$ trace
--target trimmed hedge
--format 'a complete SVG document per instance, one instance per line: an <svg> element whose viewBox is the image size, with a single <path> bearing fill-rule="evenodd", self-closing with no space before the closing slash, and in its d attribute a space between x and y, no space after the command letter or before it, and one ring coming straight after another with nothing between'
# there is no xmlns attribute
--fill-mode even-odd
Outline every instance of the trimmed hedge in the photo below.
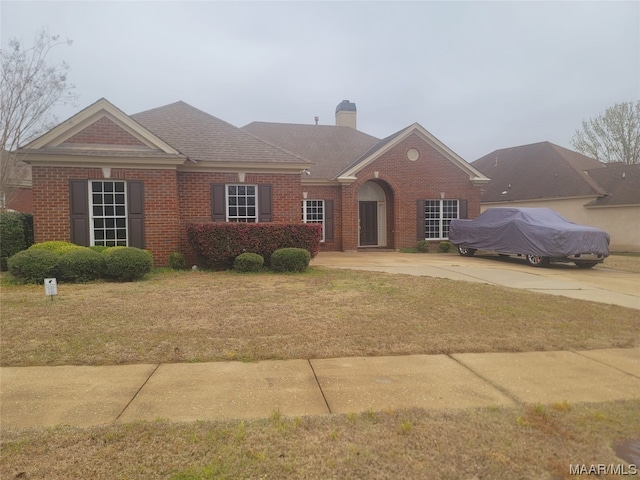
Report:
<svg viewBox="0 0 640 480"><path fill-rule="evenodd" d="M29 247L29 250L48 250L53 252L59 255L62 255L68 252L79 249L86 248L69 242L63 241L48 241L46 242L38 243L33 245Z"/></svg>
<svg viewBox="0 0 640 480"><path fill-rule="evenodd" d="M244 253L238 256L237 256L234 262L233 269L239 272L257 272L261 270L264 264L264 258L258 254L252 253Z"/></svg>
<svg viewBox="0 0 640 480"><path fill-rule="evenodd" d="M153 260L152 255L149 251L140 249L133 247L113 247L107 249L101 254L105 259L105 276L116 281L133 281L142 278L146 273L150 272L153 266Z"/></svg>
<svg viewBox="0 0 640 480"><path fill-rule="evenodd" d="M186 265L185 254L178 252L172 252L169 256L169 266L175 270L179 270L186 269Z"/></svg>
<svg viewBox="0 0 640 480"><path fill-rule="evenodd" d="M25 283L42 283L45 278L55 277L56 273L57 265L60 259L60 255L48 249L29 249L18 252L8 259L8 268L10 273Z"/></svg>
<svg viewBox="0 0 640 480"><path fill-rule="evenodd" d="M104 256L88 247L82 247L70 250L62 255L59 259L56 268L56 273L58 278L63 281L82 283L95 280L101 278L104 274L106 266L106 262Z"/></svg>
<svg viewBox="0 0 640 480"><path fill-rule="evenodd" d="M278 272L302 272L306 270L312 257L307 250L298 248L282 248L274 252L271 257L271 269Z"/></svg>
<svg viewBox="0 0 640 480"><path fill-rule="evenodd" d="M245 252L253 252L263 257L267 263L274 252L282 248L301 248L307 251L312 259L318 253L322 234L321 225L317 224L284 224L226 223L193 224L187 225L187 233L189 241L203 264L211 268L230 268L233 264L236 257Z"/></svg>
<svg viewBox="0 0 640 480"><path fill-rule="evenodd" d="M107 278L119 281L130 281L139 279L151 270L153 263L151 252L131 247L84 247L61 241L52 241L37 244L10 257L8 263L10 273L15 277L25 283L42 283L45 278L54 277L66 282L84 282L91 281L101 278Z"/></svg>

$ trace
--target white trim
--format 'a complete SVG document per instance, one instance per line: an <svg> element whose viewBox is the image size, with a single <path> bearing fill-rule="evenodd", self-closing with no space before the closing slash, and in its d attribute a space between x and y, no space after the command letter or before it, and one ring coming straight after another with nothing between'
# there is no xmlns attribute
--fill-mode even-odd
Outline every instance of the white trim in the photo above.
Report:
<svg viewBox="0 0 640 480"><path fill-rule="evenodd" d="M395 138L381 148L359 162L350 168L337 178L342 183L350 183L357 179L356 174L368 165L402 142L409 136L415 133L419 135L422 139L434 148L452 163L469 175L470 181L476 185L481 185L489 182L490 180L455 153L420 125L415 122Z"/></svg>
<svg viewBox="0 0 640 480"><path fill-rule="evenodd" d="M306 198L302 200L302 212L303 216L302 220L306 225L307 223L320 224L322 225L322 234L321 243L326 241L325 233L326 211L326 203L324 199L306 199ZM322 222L314 221L307 221L307 202L320 202L322 206Z"/></svg>
<svg viewBox="0 0 640 480"><path fill-rule="evenodd" d="M58 146L66 140L89 126L99 119L104 117L108 118L151 149L157 149L169 154L180 155L180 152L145 128L105 99L103 98L96 102L23 147L29 149L38 149L49 146Z"/></svg>
<svg viewBox="0 0 640 480"><path fill-rule="evenodd" d="M122 193L124 196L124 205L125 212L124 216L113 215L108 217L103 215L103 216L96 217L104 220L111 219L115 220L124 218L125 222L125 245L129 246L128 210L127 183L125 180L97 179L88 180L88 190L89 222L90 244L95 246L95 237L94 216L93 209L94 205L93 200L93 192L92 185L95 183L114 183L112 184L121 183L124 185L124 189ZM106 243L108 239L104 238L101 241ZM117 238L113 239L114 243L117 243ZM107 231L106 226L102 230ZM116 226L113 230L117 231ZM115 189L113 194L116 194ZM114 206L116 205L114 201Z"/></svg>
<svg viewBox="0 0 640 480"><path fill-rule="evenodd" d="M259 223L259 210L258 206L259 198L258 184L243 184L229 183L225 185L225 209L226 207L225 216L226 222L251 223ZM251 216L247 215L230 217L229 212L230 207L229 200L229 187L241 187L245 188L252 187L254 188L254 192L255 204L251 206L252 207L255 209L255 215ZM255 222L242 222L242 220L246 220L250 218L255 218ZM244 204L245 209L250 207L250 206ZM238 208L240 206L236 205L234 207ZM249 197L245 194L245 198Z"/></svg>

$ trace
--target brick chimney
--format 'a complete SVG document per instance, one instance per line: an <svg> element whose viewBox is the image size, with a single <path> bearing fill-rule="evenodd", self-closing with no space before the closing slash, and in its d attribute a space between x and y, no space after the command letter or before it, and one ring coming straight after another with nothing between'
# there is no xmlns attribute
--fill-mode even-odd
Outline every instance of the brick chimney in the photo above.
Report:
<svg viewBox="0 0 640 480"><path fill-rule="evenodd" d="M336 126L347 126L356 129L356 105L348 100L343 100L336 108L335 116L336 118Z"/></svg>

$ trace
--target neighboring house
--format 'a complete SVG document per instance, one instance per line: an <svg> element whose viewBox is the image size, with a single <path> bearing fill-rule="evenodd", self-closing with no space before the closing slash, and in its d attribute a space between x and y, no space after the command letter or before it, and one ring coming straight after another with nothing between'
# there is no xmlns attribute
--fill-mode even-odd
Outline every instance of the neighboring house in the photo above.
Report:
<svg viewBox="0 0 640 480"><path fill-rule="evenodd" d="M323 232L322 250L354 250L367 247L401 248L414 246L419 239L438 241L447 238L450 219L480 214L480 185L490 181L416 123L381 141L355 129L355 104L345 101L338 106L335 126L253 123L241 129L181 102L129 116L103 98L24 147L25 161L32 166L35 241L66 240L83 245L129 245L151 250L157 265L167 264L170 252L184 252L190 262L196 259L187 239L186 226L190 223L218 221L229 222L322 223Z"/></svg>
<svg viewBox="0 0 640 480"><path fill-rule="evenodd" d="M511 206L536 207L549 207L576 223L602 228L611 235L611 249L615 251L640 251L640 165L605 164L591 158L548 142L533 144L497 150L473 162L475 168L492 180L482 188L482 210L492 207Z"/></svg>
<svg viewBox="0 0 640 480"><path fill-rule="evenodd" d="M16 211L24 213L31 213L33 208L31 170L30 166L12 156L5 150L0 153L0 210Z"/></svg>

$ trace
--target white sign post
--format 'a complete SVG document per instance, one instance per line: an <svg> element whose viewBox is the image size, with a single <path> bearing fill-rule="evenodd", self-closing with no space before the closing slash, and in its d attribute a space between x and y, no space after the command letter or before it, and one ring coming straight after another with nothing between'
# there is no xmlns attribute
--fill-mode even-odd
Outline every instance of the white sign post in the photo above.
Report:
<svg viewBox="0 0 640 480"><path fill-rule="evenodd" d="M58 294L57 287L57 282L56 278L45 278L44 281L45 291L45 295L50 296L52 301L53 301L53 297Z"/></svg>

